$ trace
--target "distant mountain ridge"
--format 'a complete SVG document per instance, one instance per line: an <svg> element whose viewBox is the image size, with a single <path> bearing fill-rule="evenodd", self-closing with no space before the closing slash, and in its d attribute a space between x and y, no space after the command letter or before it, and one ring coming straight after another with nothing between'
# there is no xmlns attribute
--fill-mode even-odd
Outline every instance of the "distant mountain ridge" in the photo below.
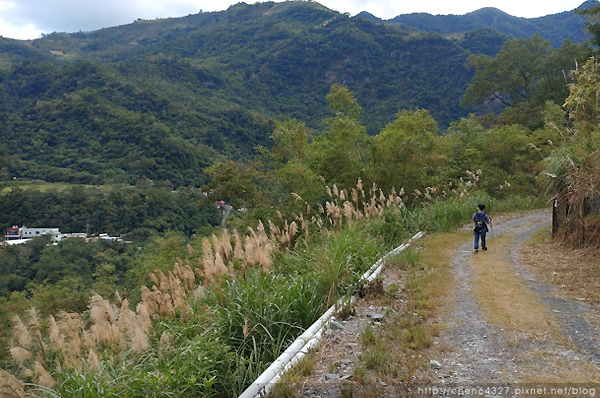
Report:
<svg viewBox="0 0 600 398"><path fill-rule="evenodd" d="M201 185L206 181L205 168L219 159L253 159L257 147L272 146L273 120L299 119L318 133L332 113L325 98L332 84L346 84L363 108L361 121L372 135L377 133L403 109L426 108L442 128L475 110L460 107L459 102L474 74L465 64L471 54L495 55L509 36L487 27L449 34L424 32L400 22L386 23L341 14L309 0L234 5L225 11L133 23L91 32L53 33L29 42L0 38L0 170L13 177L95 184L110 182L134 184L141 179L170 181L174 185Z"/></svg>
<svg viewBox="0 0 600 398"><path fill-rule="evenodd" d="M369 20L405 28L409 27L420 31L433 32L444 34L460 33L480 28L490 28L509 36L529 38L535 34L539 34L552 43L554 47L560 47L564 39L568 39L574 42L579 43L586 40L586 29L583 16L576 14L572 10L536 18L523 18L512 16L496 8L487 7L462 15L433 15L426 13L416 13L399 15L389 20L383 20L365 12L358 14L357 17L364 18ZM588 9L598 2L587 0L576 9Z"/></svg>

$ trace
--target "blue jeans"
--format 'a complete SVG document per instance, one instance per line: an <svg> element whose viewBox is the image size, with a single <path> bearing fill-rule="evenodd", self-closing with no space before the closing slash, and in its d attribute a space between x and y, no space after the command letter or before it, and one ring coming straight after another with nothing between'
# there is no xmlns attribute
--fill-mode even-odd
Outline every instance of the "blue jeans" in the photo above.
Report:
<svg viewBox="0 0 600 398"><path fill-rule="evenodd" d="M476 251L479 247L479 240L481 236L481 243L482 249L486 249L486 232L485 230L480 232L474 231L474 248Z"/></svg>

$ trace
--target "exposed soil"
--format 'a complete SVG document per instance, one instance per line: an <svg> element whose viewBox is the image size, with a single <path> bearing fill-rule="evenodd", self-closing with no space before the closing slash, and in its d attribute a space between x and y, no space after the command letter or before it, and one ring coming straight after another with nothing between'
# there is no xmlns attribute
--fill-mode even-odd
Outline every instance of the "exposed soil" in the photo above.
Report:
<svg viewBox="0 0 600 398"><path fill-rule="evenodd" d="M370 383L369 390L377 393L358 393L359 389L347 389L350 382L356 387L355 368L361 365L361 335L369 323L376 329L386 327L385 321L392 314L405 312L402 296L386 307L378 307L377 302L368 298L359 300L355 307L355 314L347 319L334 322L316 353L315 371L297 383L297 397L396 396L416 395L415 386L447 386L475 388L499 387L505 390L486 390L477 396L515 396L515 388L528 383L581 383L600 382L600 346L598 338L599 313L584 303L561 297L555 286L543 281L535 269L524 262L521 254L522 244L541 230L550 226L551 216L548 210L503 218L495 218L492 232L488 236L488 250L501 250L510 268L548 309L550 327L558 332L538 335L509 330L490 323L474 294L474 274L470 256L486 256L486 252L473 255L472 243L462 245L455 253L451 268L455 279L455 289L448 298L448 310L434 321L445 324L445 329L434 343L432 348L422 353L430 362L429 369L416 377L410 393L399 394L397 387L381 382ZM383 273L386 285L395 284L403 287L402 276L397 272L385 269ZM494 237L511 237L512 244L494 248ZM465 392L456 392L449 396L463 396ZM438 395L430 391L424 395Z"/></svg>

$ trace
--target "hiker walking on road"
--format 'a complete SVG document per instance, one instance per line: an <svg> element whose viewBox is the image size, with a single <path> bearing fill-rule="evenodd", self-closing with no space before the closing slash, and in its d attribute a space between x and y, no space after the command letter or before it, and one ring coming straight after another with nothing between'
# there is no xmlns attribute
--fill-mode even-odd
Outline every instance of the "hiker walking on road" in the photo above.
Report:
<svg viewBox="0 0 600 398"><path fill-rule="evenodd" d="M481 239L481 247L483 251L487 250L486 241L486 234L488 230L487 225L491 222L491 218L485 213L482 211L485 209L485 205L481 204L478 204L476 213L474 213L472 218L474 223L474 252L477 253L478 251L480 237Z"/></svg>

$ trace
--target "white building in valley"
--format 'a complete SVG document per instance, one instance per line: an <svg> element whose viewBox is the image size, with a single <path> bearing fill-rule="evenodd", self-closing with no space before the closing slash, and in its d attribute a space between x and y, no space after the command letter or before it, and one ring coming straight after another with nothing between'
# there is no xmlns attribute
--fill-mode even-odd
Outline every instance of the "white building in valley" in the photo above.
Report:
<svg viewBox="0 0 600 398"><path fill-rule="evenodd" d="M49 236L53 244L56 244L63 239L76 238L83 239L87 242L100 240L109 241L123 242L122 237L114 237L104 233L90 237L85 233L68 233L64 234L60 232L58 228L34 228L14 226L6 229L5 237L5 241L0 241L0 245L13 245L26 243L33 238L41 236Z"/></svg>
<svg viewBox="0 0 600 398"><path fill-rule="evenodd" d="M22 242L40 236L49 235L53 242L57 242L61 240L62 236L58 228L31 228L24 226L20 227L16 226L11 227L13 228L7 228L5 238L6 242L9 244L24 243Z"/></svg>

